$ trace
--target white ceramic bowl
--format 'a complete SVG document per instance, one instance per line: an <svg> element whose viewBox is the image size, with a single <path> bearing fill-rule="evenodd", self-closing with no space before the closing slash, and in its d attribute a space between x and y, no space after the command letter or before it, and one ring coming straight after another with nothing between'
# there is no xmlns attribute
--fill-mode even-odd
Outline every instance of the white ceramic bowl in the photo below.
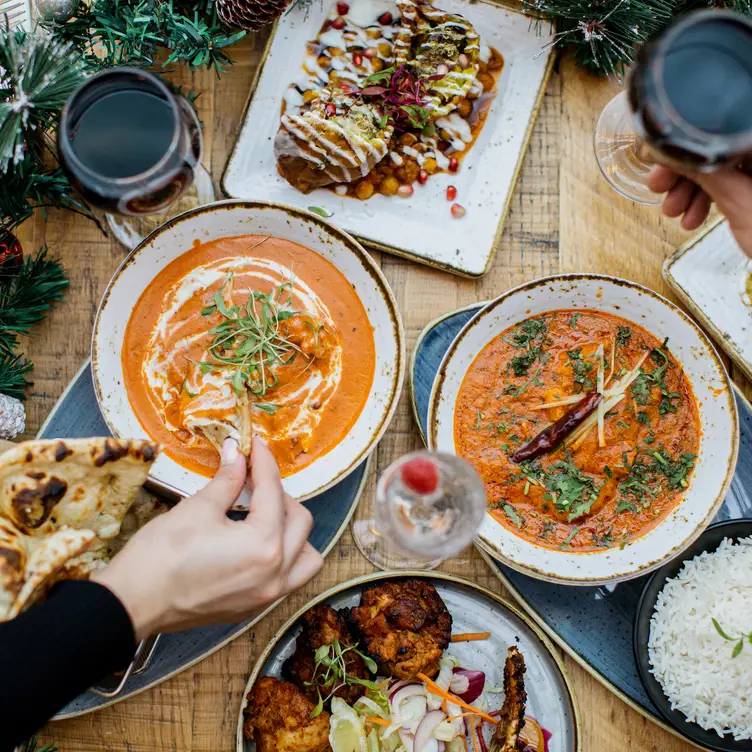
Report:
<svg viewBox="0 0 752 752"><path fill-rule="evenodd" d="M313 213L283 205L251 201L223 201L186 212L164 224L142 242L125 260L111 281L102 301L95 324L92 347L92 364L96 394L104 419L114 436L143 439L148 436L133 410L125 390L121 354L126 326L134 305L153 278L172 261L190 249L194 240L206 242L225 237L246 234L266 234L300 243L325 257L349 280L363 303L374 331L376 358L374 380L366 403L354 426L339 445L298 472L284 479L285 490L293 497L302 500L322 492L343 478L365 459L386 430L396 407L402 387L405 365L404 330L393 293L378 267L358 242L349 235ZM164 488L189 496L205 485L208 479L183 467L163 453L155 463L150 477Z"/></svg>
<svg viewBox="0 0 752 752"><path fill-rule="evenodd" d="M659 338L669 337L671 352L684 369L695 395L702 429L698 457L684 498L661 524L625 547L580 553L546 548L521 539L486 514L476 541L491 555L513 568L537 578L566 584L593 585L630 579L653 570L686 548L710 523L722 503L735 469L738 447L738 422L731 384L716 351L699 327L682 311L655 292L628 281L601 275L573 274L542 278L508 291L485 307L465 326L449 348L434 382L428 414L428 443L430 448L455 452L453 425L458 390L469 367L480 351L502 331L528 317L559 309L595 309L619 316L638 324Z"/></svg>

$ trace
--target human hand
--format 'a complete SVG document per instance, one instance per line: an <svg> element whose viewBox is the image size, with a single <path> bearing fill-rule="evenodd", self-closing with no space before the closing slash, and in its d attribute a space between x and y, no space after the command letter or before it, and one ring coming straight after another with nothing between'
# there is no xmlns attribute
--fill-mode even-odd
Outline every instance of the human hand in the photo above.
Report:
<svg viewBox="0 0 752 752"><path fill-rule="evenodd" d="M731 230L743 252L752 258L752 176L735 167L727 166L710 173L687 171L678 172L663 165L657 165L652 168L648 181L649 190L658 193L666 193L663 203L663 214L672 218L682 216L681 225L685 230L694 230L704 222L708 215L712 203L715 202L720 212L726 216Z"/></svg>
<svg viewBox="0 0 752 752"><path fill-rule="evenodd" d="M301 586L317 574L323 563L321 555L307 541L313 522L310 512L284 492L276 462L268 447L258 438L253 439L251 476L252 494L248 516L244 521L231 521L225 514L238 497L246 481L246 459L238 451L237 443L232 438L225 441L220 469L204 489L146 525L134 536L108 566L90 578L109 588L122 602L130 616L138 640L151 634L239 620Z"/></svg>

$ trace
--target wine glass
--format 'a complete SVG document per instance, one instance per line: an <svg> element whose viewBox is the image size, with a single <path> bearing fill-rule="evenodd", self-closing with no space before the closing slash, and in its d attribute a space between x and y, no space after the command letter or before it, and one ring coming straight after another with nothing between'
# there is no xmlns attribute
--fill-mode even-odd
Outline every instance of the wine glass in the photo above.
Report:
<svg viewBox="0 0 752 752"><path fill-rule="evenodd" d="M454 455L438 452L418 451L406 455L392 463L378 480L375 499L375 520L358 520L353 522L352 531L356 544L365 557L379 569L432 569L470 544L482 521L486 510L486 492L482 479L468 462Z"/></svg>
<svg viewBox="0 0 752 752"><path fill-rule="evenodd" d="M711 171L726 163L738 163L752 151L752 22L741 15L726 11L708 10L688 14L639 51L629 78L628 88L606 105L597 122L594 137L595 155L602 174L617 192L638 203L657 205L663 200L647 188L647 178L654 163L658 162L679 168Z"/></svg>
<svg viewBox="0 0 752 752"><path fill-rule="evenodd" d="M135 68L115 68L91 77L70 97L63 110L58 131L58 157L73 186L88 203L106 212L105 220L114 236L124 245L132 247L168 218L187 209L214 200L214 193L210 178L201 164L202 148L201 128L194 110L185 98L176 94L156 75Z"/></svg>

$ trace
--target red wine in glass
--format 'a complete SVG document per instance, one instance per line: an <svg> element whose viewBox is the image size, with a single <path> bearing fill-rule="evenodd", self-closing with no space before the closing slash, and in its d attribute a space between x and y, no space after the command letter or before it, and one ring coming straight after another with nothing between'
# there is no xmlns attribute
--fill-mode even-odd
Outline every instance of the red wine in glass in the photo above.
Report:
<svg viewBox="0 0 752 752"><path fill-rule="evenodd" d="M704 11L687 16L654 42L647 44L639 53L631 75L629 99L640 136L664 161L686 167L708 170L733 160L739 161L752 151L752 21L732 12Z"/></svg>
<svg viewBox="0 0 752 752"><path fill-rule="evenodd" d="M728 11L708 10L685 15L639 51L630 76L628 90L616 96L604 109L596 126L594 142L597 161L606 180L621 194L639 203L660 204L663 198L648 191L647 180L652 164L659 162L683 168L711 171L725 164L744 166L752 153L752 20Z"/></svg>
<svg viewBox="0 0 752 752"><path fill-rule="evenodd" d="M133 217L157 213L177 200L192 183L201 159L202 149L201 129L194 111L186 100L172 91L159 77L138 69L116 68L91 77L71 97L65 106L58 131L58 157L73 185L89 203L105 211Z"/></svg>

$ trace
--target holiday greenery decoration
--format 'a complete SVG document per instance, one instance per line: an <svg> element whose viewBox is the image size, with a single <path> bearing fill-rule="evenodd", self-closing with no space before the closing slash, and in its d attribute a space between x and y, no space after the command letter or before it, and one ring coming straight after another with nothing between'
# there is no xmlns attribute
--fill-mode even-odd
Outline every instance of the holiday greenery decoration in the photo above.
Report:
<svg viewBox="0 0 752 752"><path fill-rule="evenodd" d="M666 27L675 17L689 11L702 8L728 9L752 17L752 0L522 0L526 11L536 17L536 24L540 27L550 22L555 28L554 45L569 49L580 67L601 75L623 75L632 62L637 49L649 39Z"/></svg>
<svg viewBox="0 0 752 752"><path fill-rule="evenodd" d="M20 246L11 234L6 232L0 240L0 254L4 253L0 258L0 394L20 400L25 399L25 390L30 384L26 377L33 367L30 362L17 353L20 343L19 336L28 334L33 325L44 319L48 311L55 302L61 299L69 283L59 261L49 258L47 248L41 248L36 255L23 258Z"/></svg>
<svg viewBox="0 0 752 752"><path fill-rule="evenodd" d="M21 748L22 752L59 752L57 747L52 743L39 748L38 743L36 736L34 736L23 744Z"/></svg>

